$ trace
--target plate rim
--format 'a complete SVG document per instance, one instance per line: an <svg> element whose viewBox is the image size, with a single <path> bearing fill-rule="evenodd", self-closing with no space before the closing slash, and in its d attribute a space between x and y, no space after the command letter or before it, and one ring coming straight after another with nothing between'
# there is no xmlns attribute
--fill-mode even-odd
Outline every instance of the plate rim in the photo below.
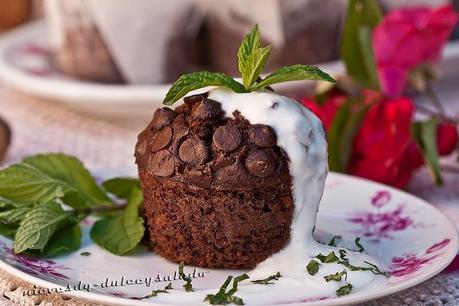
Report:
<svg viewBox="0 0 459 306"><path fill-rule="evenodd" d="M450 228L453 235L451 242L453 246L452 251L443 255L447 257L442 261L436 264L430 273L421 274L400 283L395 286L380 290L371 294L364 294L364 290L360 293L353 295L327 300L309 302L289 303L288 306L326 306L351 305L377 299L397 293L417 285L428 280L442 271L451 263L458 253L459 247L459 234L457 228L451 219L436 207L423 199L402 190L363 178L341 173L330 172L328 176L375 185L378 187L382 187L391 192L396 192L401 194L416 201L420 204L436 211L447 223L443 225ZM58 293L67 296L94 302L107 303L111 305L133 305L145 306L166 305L164 304L111 296L93 292L75 291L71 291L67 293ZM45 280L22 271L15 267L7 263L0 257L0 268L14 276L34 285L49 289L54 288L65 288L64 286ZM167 306L173 306L181 304L167 304Z"/></svg>

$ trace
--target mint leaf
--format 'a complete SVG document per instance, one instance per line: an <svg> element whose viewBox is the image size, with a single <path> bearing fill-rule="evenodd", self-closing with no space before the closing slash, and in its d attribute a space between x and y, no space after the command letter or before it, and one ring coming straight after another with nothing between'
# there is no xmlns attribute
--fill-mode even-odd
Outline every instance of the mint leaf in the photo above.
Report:
<svg viewBox="0 0 459 306"><path fill-rule="evenodd" d="M263 285L267 285L274 284L274 281L277 281L281 276L280 272L277 272L277 273L268 277L264 279L257 280L251 281L251 283Z"/></svg>
<svg viewBox="0 0 459 306"><path fill-rule="evenodd" d="M60 205L54 202L49 202L34 207L23 219L15 235L15 239L13 247L15 253L21 253L27 250L37 250L41 252L45 247L54 233L67 225L77 222L69 212L65 212Z"/></svg>
<svg viewBox="0 0 459 306"><path fill-rule="evenodd" d="M243 274L233 279L233 276L228 276L226 280L220 288L220 290L215 294L208 294L204 301L208 301L211 305L225 305L233 303L237 305L244 305L243 300L233 294L237 292L238 287L238 283L250 277L246 274ZM227 291L226 290L232 279L233 281L233 285L231 289Z"/></svg>
<svg viewBox="0 0 459 306"><path fill-rule="evenodd" d="M171 86L162 104L171 105L178 100L183 97L190 92L204 87L211 86L220 86L229 88L235 92L240 93L246 92L244 86L236 81L230 77L222 73L217 73L211 72L203 71L183 75L175 82Z"/></svg>
<svg viewBox="0 0 459 306"><path fill-rule="evenodd" d="M37 155L24 159L22 162L39 170L43 173L54 179L68 184L72 188L74 193L78 194L75 198L81 200L81 204L85 204L88 206L94 206L102 204L111 204L110 200L103 190L98 186L88 170L84 166L76 157L66 155L58 153L51 153L53 154L41 155ZM76 206L78 202L73 201L69 202L64 200L68 205Z"/></svg>
<svg viewBox="0 0 459 306"><path fill-rule="evenodd" d="M372 46L371 35L371 31L379 22L382 15L379 7L376 1L372 0L350 0L348 4L341 48L341 56L346 66L347 72L357 83L363 87L367 87L375 89L379 89L379 82L376 70Z"/></svg>
<svg viewBox="0 0 459 306"><path fill-rule="evenodd" d="M193 290L192 283L192 279L184 273L184 261L180 262L178 271L180 278L186 283L182 285L185 288L186 292L192 292Z"/></svg>
<svg viewBox="0 0 459 306"><path fill-rule="evenodd" d="M344 270L341 272L337 272L337 273L324 276L324 278L326 282L335 281L341 281L341 280L343 276L347 279L347 272L348 271Z"/></svg>
<svg viewBox="0 0 459 306"><path fill-rule="evenodd" d="M0 222L6 223L9 224L17 224L17 225L24 219L26 215L32 208L33 207L19 207L21 208L16 208L1 212L0 213Z"/></svg>
<svg viewBox="0 0 459 306"><path fill-rule="evenodd" d="M347 285L340 287L336 292L337 296L341 296L350 294L353 288L354 287L350 284L347 284Z"/></svg>
<svg viewBox="0 0 459 306"><path fill-rule="evenodd" d="M76 251L80 248L81 242L81 229L79 224L75 224L75 225L67 227L59 231L52 236L45 248L42 255L45 257L53 257Z"/></svg>
<svg viewBox="0 0 459 306"><path fill-rule="evenodd" d="M58 198L63 198L64 202L69 205L75 207L84 207L110 203L110 200L100 187L98 187L89 172L77 158L58 153L43 155L37 155L24 159L22 163L14 165L0 171L0 196L13 202L36 203L45 203Z"/></svg>
<svg viewBox="0 0 459 306"><path fill-rule="evenodd" d="M139 215L139 208L143 200L142 192L139 189L135 188L132 192L127 206L124 211L113 217L109 217L98 220L91 229L90 234L91 238L100 246L113 253L118 255L122 255L132 250L139 244L144 233L144 227L143 220Z"/></svg>
<svg viewBox="0 0 459 306"><path fill-rule="evenodd" d="M318 67L306 65L294 65L281 68L275 71L269 75L261 81L255 84L251 88L251 90L258 90L274 84L283 82L301 80L320 80L324 81L335 82L335 80L329 75L318 68Z"/></svg>
<svg viewBox="0 0 459 306"><path fill-rule="evenodd" d="M316 260L312 259L308 264L306 268L307 268L307 270L310 275L314 275L318 272L319 268L319 264Z"/></svg>
<svg viewBox="0 0 459 306"><path fill-rule="evenodd" d="M412 128L412 134L423 154L424 159L427 166L434 180L437 185L443 185L443 180L438 159L437 139L437 135L438 119L431 119L424 122L417 122L413 123Z"/></svg>
<svg viewBox="0 0 459 306"><path fill-rule="evenodd" d="M364 250L364 248L361 243L360 244L361 239L360 237L356 237L355 242L356 246L359 248L358 251L359 252L363 252Z"/></svg>
<svg viewBox="0 0 459 306"><path fill-rule="evenodd" d="M245 73L246 69L246 65L248 61L248 59L255 51L261 47L260 34L257 23L252 29L250 33L245 37L239 48L237 56L238 56L238 67L242 77Z"/></svg>
<svg viewBox="0 0 459 306"><path fill-rule="evenodd" d="M255 25L249 34L245 38L242 43L238 51L238 64L239 70L241 74L243 83L246 90L249 90L252 84L256 82L261 72L264 68L271 51L271 45L261 49L260 34L257 24Z"/></svg>
<svg viewBox="0 0 459 306"><path fill-rule="evenodd" d="M140 189L140 183L138 179L126 177L121 177L117 178L113 178L105 181L102 184L105 190L114 195L118 198L125 199L129 198L134 188Z"/></svg>
<svg viewBox="0 0 459 306"><path fill-rule="evenodd" d="M323 263L332 263L338 261L339 259L334 252L335 251L332 251L326 256L322 254L319 254L315 257L317 258Z"/></svg>
<svg viewBox="0 0 459 306"><path fill-rule="evenodd" d="M242 74L242 80L244 85L247 90L255 83L259 76L261 72L264 68L271 51L271 45L264 48L260 48L256 50L249 56L245 65L245 70Z"/></svg>

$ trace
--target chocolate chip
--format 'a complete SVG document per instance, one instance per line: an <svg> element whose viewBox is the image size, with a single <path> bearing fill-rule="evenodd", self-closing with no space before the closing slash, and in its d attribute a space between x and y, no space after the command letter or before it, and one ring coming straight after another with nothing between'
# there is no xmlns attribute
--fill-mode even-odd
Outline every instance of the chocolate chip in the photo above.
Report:
<svg viewBox="0 0 459 306"><path fill-rule="evenodd" d="M212 183L212 178L211 173L205 173L201 171L190 170L186 174L187 177L194 185L205 188L210 188Z"/></svg>
<svg viewBox="0 0 459 306"><path fill-rule="evenodd" d="M259 147L266 148L272 147L276 145L276 137L275 133L271 127L266 125L258 124L257 124L250 126L250 127L248 131L248 135L252 142Z"/></svg>
<svg viewBox="0 0 459 306"><path fill-rule="evenodd" d="M246 168L253 174L258 177L262 177L263 178L267 177L272 174L275 168L275 163L271 156L263 150L257 150L250 153L245 162Z"/></svg>
<svg viewBox="0 0 459 306"><path fill-rule="evenodd" d="M151 160L150 161L150 168L154 175L162 177L169 177L173 175L174 173L174 166L175 166L172 154L166 150L162 150L154 154Z"/></svg>
<svg viewBox="0 0 459 306"><path fill-rule="evenodd" d="M214 118L220 115L222 112L220 103L217 102L209 99L202 99L202 100L198 102L193 105L191 113L191 117L194 119L203 120Z"/></svg>
<svg viewBox="0 0 459 306"><path fill-rule="evenodd" d="M253 182L250 176L244 168L243 166L238 163L234 163L217 171L214 176L213 185L216 189L223 190L250 190L253 186Z"/></svg>
<svg viewBox="0 0 459 306"><path fill-rule="evenodd" d="M150 149L152 152L156 152L165 148L171 143L172 137L172 128L168 126L164 128L156 135L156 136L153 141L150 145Z"/></svg>
<svg viewBox="0 0 459 306"><path fill-rule="evenodd" d="M172 123L175 117L175 112L167 107L163 107L156 110L153 117L153 121L152 123L154 128L158 130Z"/></svg>
<svg viewBox="0 0 459 306"><path fill-rule="evenodd" d="M237 128L233 126L229 125L225 125L217 128L213 136L213 141L217 148L224 151L231 151L237 148L241 141L241 135Z"/></svg>
<svg viewBox="0 0 459 306"><path fill-rule="evenodd" d="M186 140L180 145L179 150L179 155L180 159L186 163L191 164L196 164L203 163L207 159L208 155L207 149L204 142L201 139L191 138Z"/></svg>
<svg viewBox="0 0 459 306"><path fill-rule="evenodd" d="M146 136L144 135L139 135L137 144L136 145L135 150L135 154L137 158L139 158L143 156L146 152L147 148L147 143Z"/></svg>
<svg viewBox="0 0 459 306"><path fill-rule="evenodd" d="M207 93L198 94L186 97L183 99L186 104L191 105L192 105L198 102L203 100L208 97L208 93L206 92Z"/></svg>

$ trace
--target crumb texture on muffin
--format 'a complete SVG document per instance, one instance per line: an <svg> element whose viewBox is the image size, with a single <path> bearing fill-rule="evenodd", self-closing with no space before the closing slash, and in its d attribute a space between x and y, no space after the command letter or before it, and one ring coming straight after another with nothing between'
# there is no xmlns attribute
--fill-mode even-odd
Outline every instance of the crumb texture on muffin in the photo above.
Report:
<svg viewBox="0 0 459 306"><path fill-rule="evenodd" d="M220 103L207 98L206 93L185 98L185 103L175 109L163 108L157 110L150 124L139 136L135 154L145 198L144 213L155 252L173 261L183 261L187 264L213 268L250 268L283 248L289 240L293 209L291 182L286 155L276 144L276 134L269 126L250 123L236 111L230 119L223 113Z"/></svg>

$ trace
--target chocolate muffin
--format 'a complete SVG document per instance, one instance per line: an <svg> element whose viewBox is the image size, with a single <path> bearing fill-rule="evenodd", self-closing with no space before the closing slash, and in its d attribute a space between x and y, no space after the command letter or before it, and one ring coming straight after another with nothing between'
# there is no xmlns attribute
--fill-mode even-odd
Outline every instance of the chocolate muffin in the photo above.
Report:
<svg viewBox="0 0 459 306"><path fill-rule="evenodd" d="M170 260L196 266L214 268L250 268L283 248L289 240L292 217L294 208L291 190L291 178L286 155L276 143L276 134L269 126L250 123L236 111L230 119L222 110L220 103L207 98L206 93L185 98L185 103L175 109L161 108L156 111L151 122L139 136L135 152L143 192L145 197L143 211L155 252Z"/></svg>

